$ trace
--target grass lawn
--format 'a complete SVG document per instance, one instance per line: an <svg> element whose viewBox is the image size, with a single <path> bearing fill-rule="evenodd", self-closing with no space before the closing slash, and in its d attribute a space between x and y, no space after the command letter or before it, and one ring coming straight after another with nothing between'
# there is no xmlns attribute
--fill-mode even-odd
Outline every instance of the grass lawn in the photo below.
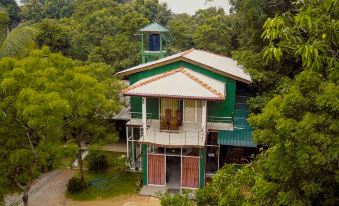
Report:
<svg viewBox="0 0 339 206"><path fill-rule="evenodd" d="M114 167L110 166L103 174L98 174L87 171L85 171L85 177L86 181L89 185L85 190L79 193L75 194L67 194L67 197L74 200L92 200L109 198L121 195L137 194L137 182L141 180L142 173L126 172L120 176ZM115 160L113 159L120 157L123 153L109 152L105 152L108 156L108 160L109 166ZM85 160L84 166L89 165Z"/></svg>

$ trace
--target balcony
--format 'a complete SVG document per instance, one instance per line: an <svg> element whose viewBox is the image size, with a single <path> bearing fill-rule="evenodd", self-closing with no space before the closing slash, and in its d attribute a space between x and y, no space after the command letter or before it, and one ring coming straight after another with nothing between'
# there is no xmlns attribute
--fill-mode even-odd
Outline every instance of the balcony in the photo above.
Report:
<svg viewBox="0 0 339 206"><path fill-rule="evenodd" d="M211 116L208 116L207 127L208 131L228 130L232 131L233 129L233 118L231 117L212 116Z"/></svg>
<svg viewBox="0 0 339 206"><path fill-rule="evenodd" d="M152 120L149 125L147 129L146 135L141 135L139 142L142 143L152 144L164 146L171 146L176 147L183 146L202 147L205 145L205 141L206 137L202 128L201 122L193 123L184 122L177 130L166 130L160 129L160 120Z"/></svg>

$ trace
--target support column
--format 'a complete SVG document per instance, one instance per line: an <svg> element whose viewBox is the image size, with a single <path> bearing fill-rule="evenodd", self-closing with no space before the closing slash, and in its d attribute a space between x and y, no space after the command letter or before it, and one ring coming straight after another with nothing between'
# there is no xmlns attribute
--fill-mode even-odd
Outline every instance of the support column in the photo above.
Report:
<svg viewBox="0 0 339 206"><path fill-rule="evenodd" d="M134 134L134 129L132 126L131 131L132 129L131 134L131 149L132 163L132 167L135 168L135 149Z"/></svg>
<svg viewBox="0 0 339 206"><path fill-rule="evenodd" d="M126 135L127 147L127 151L126 149L127 153L127 159L129 159L129 139L128 132L129 134L129 129L126 125Z"/></svg>
<svg viewBox="0 0 339 206"><path fill-rule="evenodd" d="M147 129L147 118L146 103L146 97L142 97L142 121L143 133L143 137L146 137Z"/></svg>
<svg viewBox="0 0 339 206"><path fill-rule="evenodd" d="M206 137L207 131L207 101L203 101L202 104L202 125L203 133L204 137Z"/></svg>

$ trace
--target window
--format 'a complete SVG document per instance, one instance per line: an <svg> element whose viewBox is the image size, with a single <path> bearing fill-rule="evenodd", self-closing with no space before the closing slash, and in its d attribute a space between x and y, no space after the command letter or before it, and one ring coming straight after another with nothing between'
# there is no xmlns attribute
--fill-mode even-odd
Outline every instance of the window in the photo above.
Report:
<svg viewBox="0 0 339 206"><path fill-rule="evenodd" d="M160 111L160 115L161 117L165 117L166 111L168 109L170 109L171 113L172 116L174 117L176 113L176 111L180 109L179 104L180 103L178 99L161 98Z"/></svg>
<svg viewBox="0 0 339 206"><path fill-rule="evenodd" d="M184 121L191 122L201 122L202 120L202 106L203 102L199 100L185 100L184 103Z"/></svg>

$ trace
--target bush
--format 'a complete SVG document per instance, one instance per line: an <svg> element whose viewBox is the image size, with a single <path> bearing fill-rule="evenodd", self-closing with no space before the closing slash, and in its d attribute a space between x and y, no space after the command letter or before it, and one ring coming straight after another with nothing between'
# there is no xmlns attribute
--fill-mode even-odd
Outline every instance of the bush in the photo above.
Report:
<svg viewBox="0 0 339 206"><path fill-rule="evenodd" d="M108 164L107 155L100 153L90 153L89 158L88 156L89 164L89 170L92 172L98 173L98 174L103 172L108 168Z"/></svg>
<svg viewBox="0 0 339 206"><path fill-rule="evenodd" d="M125 155L121 155L121 156L115 159L114 159L113 163L113 167L114 167L118 174L121 174L125 172L128 167L128 164L127 159Z"/></svg>
<svg viewBox="0 0 339 206"><path fill-rule="evenodd" d="M67 191L71 193L72 194L77 193L83 190L86 186L86 185L81 184L81 182L80 178L74 177L72 177L69 181L67 185Z"/></svg>

